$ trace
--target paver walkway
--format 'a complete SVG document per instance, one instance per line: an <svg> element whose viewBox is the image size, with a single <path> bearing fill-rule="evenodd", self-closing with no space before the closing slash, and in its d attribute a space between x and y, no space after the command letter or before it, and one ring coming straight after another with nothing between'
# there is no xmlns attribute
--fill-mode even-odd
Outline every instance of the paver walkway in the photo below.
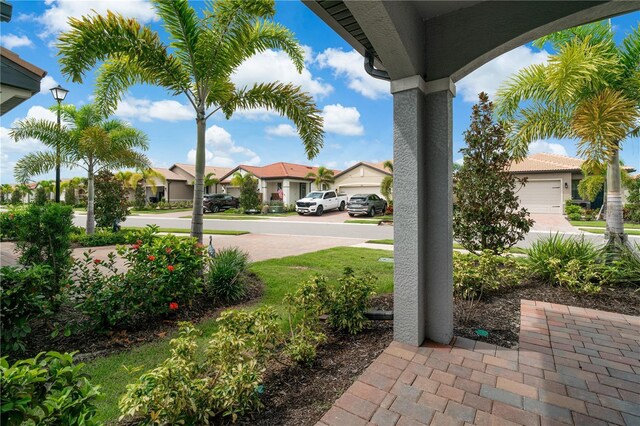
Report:
<svg viewBox="0 0 640 426"><path fill-rule="evenodd" d="M520 349L507 349L458 337L452 345L426 344L419 348L394 342L379 356L322 418L318 425L346 426L355 425L503 425L521 424L526 425L640 425L640 318L594 310L523 300L521 304Z"/></svg>

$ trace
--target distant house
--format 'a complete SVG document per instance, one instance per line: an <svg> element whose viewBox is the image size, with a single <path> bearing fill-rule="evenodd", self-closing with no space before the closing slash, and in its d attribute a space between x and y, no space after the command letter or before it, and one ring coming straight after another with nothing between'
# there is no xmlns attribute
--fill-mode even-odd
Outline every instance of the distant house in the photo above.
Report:
<svg viewBox="0 0 640 426"><path fill-rule="evenodd" d="M310 173L317 173L318 167L282 162L278 162L264 166L256 166L240 165L230 171L222 178L221 185L224 192L234 196L239 197L240 193L240 188L233 186L231 182L234 173L238 172L242 174L250 173L258 179L258 187L262 197L263 202L274 201L276 200L281 201L285 204L293 204L296 200L305 196L308 192L323 188L317 188L312 179L306 177ZM334 169L334 173L340 172Z"/></svg>
<svg viewBox="0 0 640 426"><path fill-rule="evenodd" d="M575 203L588 208L598 208L602 206L603 200L603 193L599 195L594 202L582 200L578 192L578 184L583 178L581 167L585 160L556 154L538 153L526 158L520 162L513 162L509 170L519 178L527 178L527 183L517 194L520 200L520 204L532 213L555 213L560 214L564 212L563 207L567 200L571 200ZM633 168L625 167L629 171L633 171Z"/></svg>
<svg viewBox="0 0 640 426"><path fill-rule="evenodd" d="M339 191L346 194L350 197L357 194L365 194L372 193L382 197L380 189L382 180L387 176L392 176L391 172L384 168L383 163L385 162L375 163L362 161L357 163L343 171L335 175L334 187Z"/></svg>
<svg viewBox="0 0 640 426"><path fill-rule="evenodd" d="M165 177L166 183L157 182L157 193L153 194L150 183L145 183L147 199L155 196L157 200L174 201L188 201L193 200L193 195L195 180L195 165L179 163L177 163L168 168L154 168L154 170L162 174ZM221 167L205 166L205 176L210 173L214 174L214 178L219 179L232 169ZM222 186L218 185L210 185L205 187L205 194L216 193L220 192Z"/></svg>

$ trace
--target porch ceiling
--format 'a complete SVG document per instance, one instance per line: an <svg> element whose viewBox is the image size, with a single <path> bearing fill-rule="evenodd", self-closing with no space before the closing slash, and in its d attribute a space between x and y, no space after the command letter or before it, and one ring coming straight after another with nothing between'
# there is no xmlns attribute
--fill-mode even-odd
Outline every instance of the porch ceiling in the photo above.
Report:
<svg viewBox="0 0 640 426"><path fill-rule="evenodd" d="M488 1L391 1L371 0L367 1L301 0L362 55L366 50L375 55L377 66L387 71L393 80L420 74L427 81L450 77L455 82L483 64L505 52L549 33L563 29L640 9L640 2L634 1Z"/></svg>

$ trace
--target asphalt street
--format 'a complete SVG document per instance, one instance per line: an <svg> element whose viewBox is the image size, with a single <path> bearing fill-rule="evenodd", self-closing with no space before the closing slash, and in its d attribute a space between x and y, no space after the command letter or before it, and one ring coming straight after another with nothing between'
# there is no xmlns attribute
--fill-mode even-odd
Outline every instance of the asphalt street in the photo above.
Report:
<svg viewBox="0 0 640 426"><path fill-rule="evenodd" d="M354 238L367 240L374 239L393 239L394 226L379 226L367 224L351 224L331 222L305 221L305 217L297 221L267 220L204 220L204 228L214 230L232 230L247 231L254 234L299 236L306 237L331 237ZM147 215L145 216L129 216L122 226L129 226L142 227L148 224L153 224L166 228L182 228L189 229L191 220L187 218L172 218ZM532 231L517 246L525 248L529 247L531 243L541 238L547 237L553 233L546 231ZM560 232L566 235L584 235L584 238L596 244L601 244L605 241L603 235L584 233ZM78 226L84 226L87 217L83 215L75 215L74 224ZM628 237L634 242L640 243L640 237L636 236Z"/></svg>

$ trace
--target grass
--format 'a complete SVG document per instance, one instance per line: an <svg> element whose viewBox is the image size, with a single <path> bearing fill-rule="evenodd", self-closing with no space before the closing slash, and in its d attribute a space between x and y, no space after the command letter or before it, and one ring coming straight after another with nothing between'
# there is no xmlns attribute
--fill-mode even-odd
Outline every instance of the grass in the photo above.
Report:
<svg viewBox="0 0 640 426"><path fill-rule="evenodd" d="M249 231L223 230L212 230L204 229L202 234L223 235L242 235L249 234ZM192 231L187 228L159 228L158 231L168 233L183 233L188 234ZM137 230L144 229L144 227L122 227L123 230Z"/></svg>
<svg viewBox="0 0 640 426"><path fill-rule="evenodd" d="M606 221L569 221L573 226L580 227L593 227L606 228ZM640 229L640 224L626 223L624 225L625 229Z"/></svg>
<svg viewBox="0 0 640 426"><path fill-rule="evenodd" d="M226 215L222 214L220 215L216 215L215 217L207 215L203 215L203 219L208 220L262 220L264 215ZM190 215L188 216L182 216L179 218L186 218L190 219L193 217Z"/></svg>
<svg viewBox="0 0 640 426"><path fill-rule="evenodd" d="M581 227L577 229L590 233L597 234L604 234L606 230L603 228ZM625 233L629 235L640 235L640 229L632 229L634 228L629 229L625 224Z"/></svg>
<svg viewBox="0 0 640 426"><path fill-rule="evenodd" d="M299 283L310 278L315 274L321 274L334 281L342 275L344 267L348 266L357 271L368 271L378 278L376 289L377 294L388 293L393 290L393 263L378 262L379 257L390 257L389 251L347 247L339 247L307 254L257 262L251 265L250 270L257 274L265 283L265 292L262 298L250 307L255 308L268 304L273 306L280 312L284 311L283 299L286 294L296 289ZM172 336L166 336L161 340L135 348L129 351L104 357L88 362L85 371L91 374L93 385L100 385L103 396L98 402L98 422L115 422L119 416L118 401L125 390L127 384L132 382L144 372L160 364L169 354L169 341ZM216 328L215 319L206 319L197 325L203 333L198 339L199 349L204 350L211 334Z"/></svg>
<svg viewBox="0 0 640 426"><path fill-rule="evenodd" d="M143 209L141 210L133 209L129 210L133 213L144 214L163 214L175 212L189 212L193 210L192 208L174 208L170 209Z"/></svg>
<svg viewBox="0 0 640 426"><path fill-rule="evenodd" d="M394 240L392 239L381 239L379 240L370 240L366 241L366 243L377 244L394 245Z"/></svg>
<svg viewBox="0 0 640 426"><path fill-rule="evenodd" d="M393 216L391 215L385 215L381 216L372 218L351 219L345 220L344 224L345 223L351 223L368 224L372 224L376 225L380 223L382 221L393 221Z"/></svg>

